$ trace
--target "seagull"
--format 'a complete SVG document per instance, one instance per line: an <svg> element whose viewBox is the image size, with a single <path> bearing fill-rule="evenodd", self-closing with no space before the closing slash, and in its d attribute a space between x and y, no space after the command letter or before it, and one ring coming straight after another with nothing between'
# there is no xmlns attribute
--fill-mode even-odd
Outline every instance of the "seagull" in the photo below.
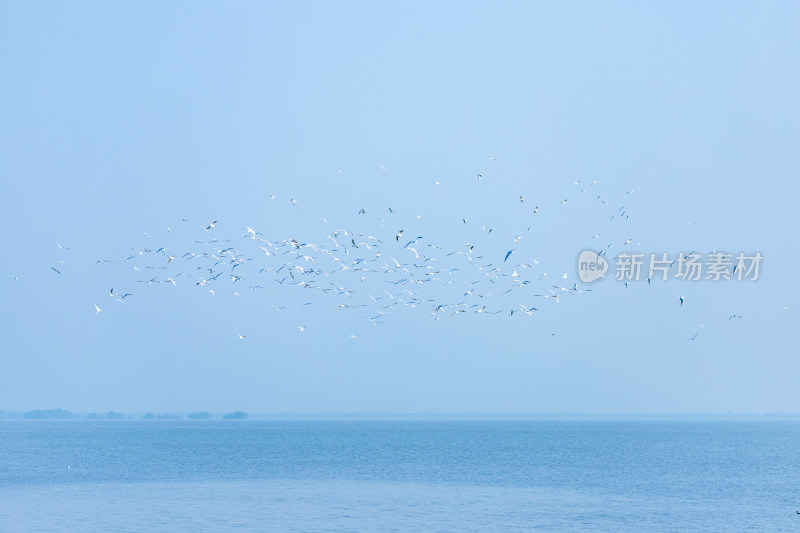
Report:
<svg viewBox="0 0 800 533"><path fill-rule="evenodd" d="M399 230L395 236L396 237L396 241L399 241L399 238L403 235L403 231L405 230Z"/></svg>
<svg viewBox="0 0 800 533"><path fill-rule="evenodd" d="M218 222L216 220L212 222L206 227L205 226L205 231L209 231L211 229L215 228L215 224Z"/></svg>
<svg viewBox="0 0 800 533"><path fill-rule="evenodd" d="M241 341L242 340L246 338L246 335L244 334L240 334L239 333L238 337Z"/></svg>
<svg viewBox="0 0 800 533"><path fill-rule="evenodd" d="M404 247L404 248L408 248L410 244L415 244L419 241L418 240L423 238L423 236L418 236L417 238L413 240L408 242Z"/></svg>
<svg viewBox="0 0 800 533"><path fill-rule="evenodd" d="M507 252L504 259L504 262L506 262L506 261L511 254L516 250L512 249Z"/></svg>
<svg viewBox="0 0 800 533"><path fill-rule="evenodd" d="M682 306L684 304L685 298L682 296L679 297L680 305Z"/></svg>
<svg viewBox="0 0 800 533"><path fill-rule="evenodd" d="M61 272L55 268L53 267L49 267L58 274L61 275Z"/></svg>
<svg viewBox="0 0 800 533"><path fill-rule="evenodd" d="M94 304L96 312L96 314L99 314L101 312L101 308L96 304Z"/></svg>
<svg viewBox="0 0 800 533"><path fill-rule="evenodd" d="M296 326L297 329L301 332L303 332L308 326L306 325L304 326Z"/></svg>
<svg viewBox="0 0 800 533"><path fill-rule="evenodd" d="M743 318L739 315L737 314L733 314L729 316L729 320L735 318L739 318L739 319Z"/></svg>
<svg viewBox="0 0 800 533"><path fill-rule="evenodd" d="M57 242L56 244L60 250L69 250L69 248L64 246Z"/></svg>
<svg viewBox="0 0 800 533"><path fill-rule="evenodd" d="M688 339L688 340L693 341L695 340L699 333L695 333L693 336Z"/></svg>

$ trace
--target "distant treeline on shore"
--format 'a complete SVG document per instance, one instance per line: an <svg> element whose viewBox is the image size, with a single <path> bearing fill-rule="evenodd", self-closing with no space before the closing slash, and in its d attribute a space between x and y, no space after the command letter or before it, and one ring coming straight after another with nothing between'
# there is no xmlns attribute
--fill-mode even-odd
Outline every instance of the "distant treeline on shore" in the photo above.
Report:
<svg viewBox="0 0 800 533"><path fill-rule="evenodd" d="M238 411L222 414L211 414L207 412L193 412L185 416L172 413L148 413L141 415L125 414L113 411L102 413L91 412L83 414L75 413L62 409L43 409L23 412L0 411L0 419L106 419L111 420L134 419L160 420L169 419L230 419L245 419L249 418L248 412Z"/></svg>
<svg viewBox="0 0 800 533"><path fill-rule="evenodd" d="M237 420L250 419L273 420L422 420L507 421L552 421L655 422L710 422L783 421L800 422L800 413L607 413L584 414L580 413L382 413L359 412L353 413L330 412L304 413L285 412L281 413L249 413L242 411L237 411L225 413L204 411L180 414L172 413L121 413L114 411L104 412L77 413L61 409L42 409L27 411L0 410L0 420L38 419L43 420L69 419L76 420L214 420Z"/></svg>

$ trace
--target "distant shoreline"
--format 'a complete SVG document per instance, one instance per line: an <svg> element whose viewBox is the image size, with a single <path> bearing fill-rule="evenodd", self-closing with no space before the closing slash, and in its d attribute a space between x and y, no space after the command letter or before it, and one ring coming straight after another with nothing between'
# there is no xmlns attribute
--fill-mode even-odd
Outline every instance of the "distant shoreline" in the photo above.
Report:
<svg viewBox="0 0 800 533"><path fill-rule="evenodd" d="M92 412L87 413L73 412L59 408L53 409L43 409L20 412L0 410L0 420L125 420L177 420L181 419L196 420L221 419L228 420L243 420L249 418L249 413L238 411L223 413L211 413L203 411L179 414L166 412L157 413L151 412L143 413L122 413L114 411L109 411L104 413Z"/></svg>
<svg viewBox="0 0 800 533"><path fill-rule="evenodd" d="M44 409L40 410L20 411L0 410L0 420L91 420L95 421L136 420L148 421L169 420L305 420L312 421L316 420L405 421L460 421L633 421L800 421L800 414L772 413L562 413L261 413L253 414L242 411L224 412L209 412L205 411L176 413L168 412L122 413L114 411L102 412L74 412L62 409Z"/></svg>

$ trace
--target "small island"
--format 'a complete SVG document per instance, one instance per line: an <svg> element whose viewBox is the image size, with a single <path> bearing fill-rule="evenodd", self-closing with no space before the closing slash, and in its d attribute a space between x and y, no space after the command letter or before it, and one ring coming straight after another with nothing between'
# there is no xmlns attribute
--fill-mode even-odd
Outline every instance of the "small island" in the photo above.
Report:
<svg viewBox="0 0 800 533"><path fill-rule="evenodd" d="M223 415L223 419L237 419L237 420L250 418L249 417L249 415L245 412L239 411L235 411L237 412L228 413Z"/></svg>

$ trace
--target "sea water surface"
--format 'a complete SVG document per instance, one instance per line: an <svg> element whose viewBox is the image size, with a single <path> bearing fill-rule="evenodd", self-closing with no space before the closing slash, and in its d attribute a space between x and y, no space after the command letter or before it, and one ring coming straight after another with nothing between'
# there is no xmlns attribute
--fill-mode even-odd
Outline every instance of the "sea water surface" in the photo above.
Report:
<svg viewBox="0 0 800 533"><path fill-rule="evenodd" d="M118 531L460 531L639 532L643 531L798 532L800 528L800 422L668 421L399 420L69 420L59 421L1 420L0 425L0 532Z"/></svg>

